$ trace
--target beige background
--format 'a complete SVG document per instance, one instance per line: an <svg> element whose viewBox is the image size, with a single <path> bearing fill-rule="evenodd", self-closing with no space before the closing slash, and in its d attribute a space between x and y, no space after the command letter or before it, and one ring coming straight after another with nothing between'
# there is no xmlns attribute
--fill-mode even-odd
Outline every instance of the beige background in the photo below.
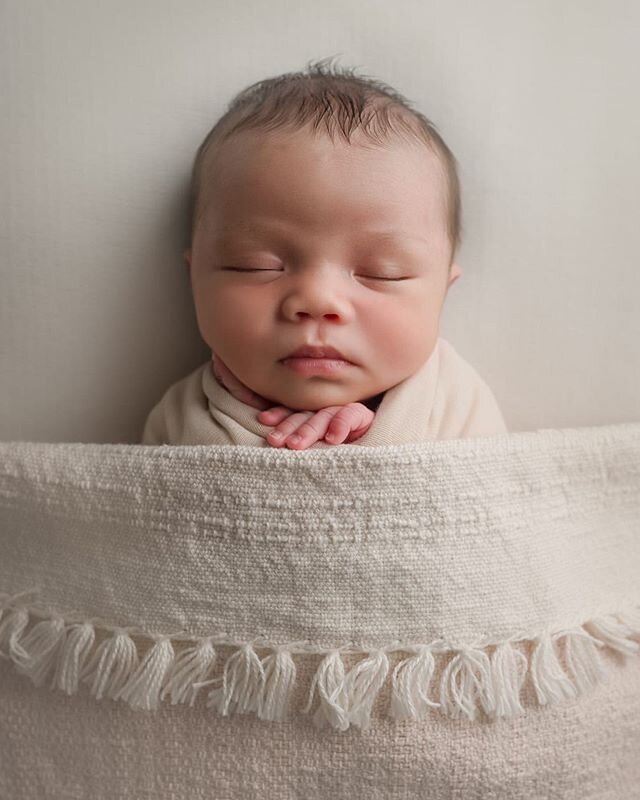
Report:
<svg viewBox="0 0 640 800"><path fill-rule="evenodd" d="M639 264L640 115L637 102L639 3L621 0L484 0L398 0L272 0L265 2L114 0L104 3L75 0L5 0L0 3L0 343L0 440L138 442L145 416L167 387L209 357L199 336L181 254L186 242L186 187L193 156L200 141L237 91L264 77L303 68L307 61L331 56L393 85L434 121L460 161L466 238L459 257L464 276L451 288L441 332L491 385L512 431L640 421L640 281Z"/></svg>

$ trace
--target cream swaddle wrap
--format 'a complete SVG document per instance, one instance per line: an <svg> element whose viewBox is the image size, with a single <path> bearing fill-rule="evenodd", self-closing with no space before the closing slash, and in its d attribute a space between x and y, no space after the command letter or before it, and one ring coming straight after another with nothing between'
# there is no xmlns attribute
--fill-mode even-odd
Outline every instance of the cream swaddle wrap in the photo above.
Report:
<svg viewBox="0 0 640 800"><path fill-rule="evenodd" d="M416 373L385 392L371 427L364 435L350 444L370 447L417 442L428 440L489 436L509 432L491 389L470 364L459 355L450 343L440 337L430 357ZM269 446L265 438L271 428L259 422L257 409L239 400L218 383L211 370L211 362L207 362L169 388L147 417L141 444L162 445L226 444L265 447ZM314 444L314 448L335 446L321 441Z"/></svg>

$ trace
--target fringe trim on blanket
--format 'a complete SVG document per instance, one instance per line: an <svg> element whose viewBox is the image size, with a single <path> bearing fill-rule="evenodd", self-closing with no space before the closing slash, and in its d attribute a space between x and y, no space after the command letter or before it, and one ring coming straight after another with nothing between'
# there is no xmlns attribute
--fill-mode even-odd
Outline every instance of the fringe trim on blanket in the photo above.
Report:
<svg viewBox="0 0 640 800"><path fill-rule="evenodd" d="M502 641L461 644L439 639L427 644L393 642L388 646L367 652L352 645L327 650L303 641L277 645L259 641L237 642L223 636L194 638L183 632L172 635L155 635L134 629L65 619L59 612L39 611L17 601L39 590L9 596L0 594L0 657L10 660L19 673L28 676L37 687L46 684L69 695L76 693L83 682L96 699L122 700L134 709L157 710L161 701L194 705L199 689L210 685L206 705L222 716L251 712L263 720L281 722L288 718L296 676L295 655L324 655L312 679L307 706L301 712L311 714L315 698L319 701L313 716L314 725L344 731L352 724L363 729L369 727L374 703L390 672L388 653L399 651L412 654L396 665L391 676L391 699L386 714L396 721L425 719L432 709L450 717L474 720L482 710L490 720L524 714L519 695L526 675L529 671L539 705L559 703L582 695L607 678L598 650L605 647L629 657L640 651L640 608L594 618L575 628L529 636L518 635ZM217 646L237 648L224 663L222 677L209 679L218 660ZM153 643L141 660L130 633L135 633ZM347 672L341 657L345 653L366 653L366 657ZM439 683L428 696L438 656L445 659ZM513 645L518 641L535 642L530 660ZM558 657L561 640L565 646L565 656L571 675L565 674ZM188 644L176 655L172 642L179 640ZM259 658L255 648L272 650L269 655ZM96 631L108 637L95 647ZM31 619L42 619L27 631Z"/></svg>

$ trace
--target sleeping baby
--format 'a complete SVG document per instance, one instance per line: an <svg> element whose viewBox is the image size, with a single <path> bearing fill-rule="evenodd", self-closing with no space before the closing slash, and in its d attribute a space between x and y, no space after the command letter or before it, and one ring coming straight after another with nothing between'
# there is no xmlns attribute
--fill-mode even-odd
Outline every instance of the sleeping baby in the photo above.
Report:
<svg viewBox="0 0 640 800"><path fill-rule="evenodd" d="M200 334L211 350L211 359L170 387L148 415L141 444L172 445L216 444L283 447L295 450L349 444L373 446L508 433L492 391L473 368L438 333L446 292L462 273L454 257L460 242L461 199L455 158L431 122L386 84L320 63L302 73L292 73L259 82L240 93L201 144L193 164L190 241L185 257Z"/></svg>

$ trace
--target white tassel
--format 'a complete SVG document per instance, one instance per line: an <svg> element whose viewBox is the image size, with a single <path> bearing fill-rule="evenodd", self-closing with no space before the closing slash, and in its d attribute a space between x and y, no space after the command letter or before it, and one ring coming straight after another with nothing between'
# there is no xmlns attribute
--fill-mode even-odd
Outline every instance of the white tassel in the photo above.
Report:
<svg viewBox="0 0 640 800"><path fill-rule="evenodd" d="M494 715L496 707L495 692L490 659L484 651L470 647L464 647L447 665L442 676L440 688L440 700L442 712L453 718L459 718L464 716L471 720L476 719L476 699L479 699L482 706L488 715ZM461 680L461 686L456 683L459 675Z"/></svg>
<svg viewBox="0 0 640 800"><path fill-rule="evenodd" d="M607 646L621 653L626 656L635 655L640 649L640 644L629 637L633 637L637 632L628 624L623 621L618 621L612 616L608 616L595 619L585 624L584 627Z"/></svg>
<svg viewBox="0 0 640 800"><path fill-rule="evenodd" d="M339 651L335 649L324 657L317 669L312 682L307 706L303 709L303 713L309 713L313 703L314 690L316 686L320 699L320 705L314 715L313 720L316 727L321 728L328 724L337 730L344 731L349 728L349 719L346 694L344 690L345 670Z"/></svg>
<svg viewBox="0 0 640 800"><path fill-rule="evenodd" d="M520 691L525 679L528 667L528 661L524 654L512 646L510 642L503 642L496 647L491 660L491 664L496 696L496 703L494 717L515 717L525 712L520 701Z"/></svg>
<svg viewBox="0 0 640 800"><path fill-rule="evenodd" d="M383 685L389 670L389 661L384 651L378 650L371 654L365 659L356 664L345 677L344 688L349 721L362 729L366 729L370 725L372 709L379 690Z"/></svg>
<svg viewBox="0 0 640 800"><path fill-rule="evenodd" d="M0 654L3 658L12 660L21 659L25 659L29 656L20 645L19 640L28 625L29 619L29 615L25 607L12 609L1 618L0 625ZM1 652L5 647L8 648L8 653Z"/></svg>
<svg viewBox="0 0 640 800"><path fill-rule="evenodd" d="M239 713L253 712L258 710L265 678L264 672L261 661L250 644L245 644L226 660L222 680L222 687L209 691L207 707L215 707L222 716L227 716L236 709Z"/></svg>
<svg viewBox="0 0 640 800"><path fill-rule="evenodd" d="M283 648L279 648L262 661L265 677L265 681L257 712L257 716L262 719L272 721L283 721L288 714L295 682L296 668L290 652Z"/></svg>
<svg viewBox="0 0 640 800"><path fill-rule="evenodd" d="M28 676L37 687L42 686L51 670L55 668L58 650L65 640L65 626L64 619L55 613L51 618L39 622L25 635L21 638L20 645L21 653L19 649L14 653L13 660L18 672Z"/></svg>
<svg viewBox="0 0 640 800"><path fill-rule="evenodd" d="M56 669L51 686L52 689L59 689L69 695L74 694L78 691L80 677L84 669L87 658L95 640L95 632L92 623L87 622L80 624L72 624L67 630L67 635L59 655Z"/></svg>
<svg viewBox="0 0 640 800"><path fill-rule="evenodd" d="M592 690L599 682L607 682L608 678L597 649L604 646L603 643L589 635L586 631L581 629L568 632L565 636L565 644L567 661L576 681L576 687L580 695Z"/></svg>
<svg viewBox="0 0 640 800"><path fill-rule="evenodd" d="M531 676L538 700L540 705L559 703L566 699L574 699L577 695L577 691L574 685L563 671L553 647L553 642L560 634L556 634L552 638L548 632L537 638L538 643L532 655L531 664Z"/></svg>
<svg viewBox="0 0 640 800"><path fill-rule="evenodd" d="M81 674L81 681L90 685L90 694L99 700L104 696L115 699L121 689L127 682L137 667L139 662L136 646L126 630L116 629L111 637L102 642Z"/></svg>
<svg viewBox="0 0 640 800"><path fill-rule="evenodd" d="M140 664L136 646L126 630L119 628L90 655L97 634L91 622L66 624L57 612L27 630L30 618L27 608L8 606L0 607L0 657L11 660L19 672L28 676L39 687L53 670L52 687L74 695L81 681L89 684L92 696L125 700L131 707L156 711L161 700L170 695L172 704L189 703L192 707L201 686L223 683L209 694L208 707L215 706L221 714L256 712L260 719L283 722L289 713L296 677L296 665L288 648L280 645L261 661L250 643L243 645L226 660L223 677L207 681L218 657L211 638L198 639L177 658L169 636L148 636L155 641ZM399 721L423 719L431 707L451 716L475 719L479 705L489 717L511 717L524 713L519 697L529 664L526 658L509 640L497 644L490 659L486 651L466 646L454 648L454 656L443 671L440 687L440 704L428 699L428 689L436 669L432 645L411 646L415 653L395 666L388 716ZM640 610L634 609L596 618L578 628L537 636L531 659L531 676L540 706L575 698L608 679L598 649L608 647L627 656L640 652ZM370 653L346 674L339 649L326 653L314 675L305 714L311 710L316 690L320 701L313 718L317 727L328 725L344 732L352 724L366 729L370 724L374 703L389 673L389 660L382 649ZM563 671L554 642L564 639L568 669L574 680Z"/></svg>
<svg viewBox="0 0 640 800"><path fill-rule="evenodd" d="M435 660L431 649L426 645L419 648L417 654L400 662L396 666L392 675L392 693L388 713L390 717L396 720L416 720L425 718L428 708L440 709L440 704L430 700L427 695L429 685L435 670Z"/></svg>
<svg viewBox="0 0 640 800"><path fill-rule="evenodd" d="M160 693L163 687L166 675L171 669L175 659L175 655L171 641L168 636L153 636L155 643L148 651L134 673L116 695L114 699L121 699L134 709L157 710L160 699Z"/></svg>
<svg viewBox="0 0 640 800"><path fill-rule="evenodd" d="M621 622L629 627L631 631L631 635L640 637L640 607L639 607L622 612L618 612L616 615Z"/></svg>
<svg viewBox="0 0 640 800"><path fill-rule="evenodd" d="M217 654L210 638L198 639L196 646L184 650L176 659L170 673L167 677L166 684L161 693L161 699L164 699L167 694L171 694L171 704L186 703L193 707L199 689L206 677L214 667L217 660Z"/></svg>

